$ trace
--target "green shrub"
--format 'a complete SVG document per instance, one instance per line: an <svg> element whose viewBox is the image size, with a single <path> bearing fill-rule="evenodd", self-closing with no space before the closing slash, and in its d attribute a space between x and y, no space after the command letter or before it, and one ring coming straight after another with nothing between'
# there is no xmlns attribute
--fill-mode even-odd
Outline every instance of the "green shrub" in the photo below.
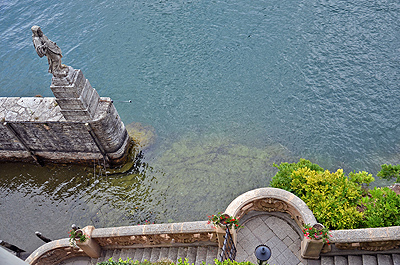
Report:
<svg viewBox="0 0 400 265"><path fill-rule="evenodd" d="M290 192L294 192L293 191L291 187L291 176L292 172L301 168L308 168L315 171L324 171L324 169L319 166L320 165L314 164L308 160L304 159L299 159L301 160L297 163L289 163L285 162L280 164L280 165L273 164L273 166L279 169L279 170L276 175L272 178L270 185L271 187L284 189Z"/></svg>
<svg viewBox="0 0 400 265"><path fill-rule="evenodd" d="M142 262L136 261L138 260L134 261L133 260L129 258L125 261L120 258L118 261L113 261L112 257L108 261L104 261L100 263L97 263L97 265L123 265L127 264L132 265L130 264L139 265L175 265L175 263L171 262L166 259L156 262L151 262L146 260ZM214 263L216 265L255 265L250 262L239 262L228 260L221 262L216 259L215 258ZM177 265L194 265L192 264L194 263L190 264L186 258L184 261L180 258L176 264ZM205 265L205 261L201 264Z"/></svg>
<svg viewBox="0 0 400 265"><path fill-rule="evenodd" d="M349 229L367 227L376 227L395 226L400 225L400 195L387 188L368 190L369 184L375 180L372 175L364 171L349 173L347 178L341 169L334 173L327 171L305 159L300 159L299 163L282 163L278 166L274 164L280 171L274 176L271 182L271 187L281 188L286 190L292 192L303 200L313 212L316 219L330 229ZM395 166L389 165L382 165L382 169L377 175L388 180L396 176L398 182L400 182L400 165Z"/></svg>
<svg viewBox="0 0 400 265"><path fill-rule="evenodd" d="M376 188L376 187L372 190L370 190L370 196L366 196L362 198L365 219L363 221L363 227L369 227L367 228L377 227L400 226L400 195L398 195L392 190L386 187L382 188Z"/></svg>
<svg viewBox="0 0 400 265"><path fill-rule="evenodd" d="M399 183L400 183L400 165L391 165L383 164L385 165L381 165L381 171L378 172L377 175L378 176L382 178L382 179L391 180L394 178L396 178L396 182Z"/></svg>
<svg viewBox="0 0 400 265"><path fill-rule="evenodd" d="M356 209L360 201L362 193L361 187L356 183L349 180L343 173L342 169L337 170L334 174L327 170L322 172L308 169L309 168L302 168L292 172L291 179L291 187L294 193L304 201L313 213L317 220L330 229L351 229L359 227L363 214Z"/></svg>

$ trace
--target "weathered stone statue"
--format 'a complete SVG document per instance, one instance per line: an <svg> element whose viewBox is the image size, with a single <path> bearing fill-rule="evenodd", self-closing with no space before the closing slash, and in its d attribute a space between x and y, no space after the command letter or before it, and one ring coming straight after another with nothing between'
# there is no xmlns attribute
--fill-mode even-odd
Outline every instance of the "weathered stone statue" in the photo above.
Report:
<svg viewBox="0 0 400 265"><path fill-rule="evenodd" d="M68 73L69 68L65 65L61 64L61 59L62 57L61 50L55 42L51 41L48 37L44 35L40 27L38 26L32 26L31 31L32 29L32 40L37 53L41 57L46 56L49 64L49 68L48 72L53 74L53 76L58 78L65 77Z"/></svg>

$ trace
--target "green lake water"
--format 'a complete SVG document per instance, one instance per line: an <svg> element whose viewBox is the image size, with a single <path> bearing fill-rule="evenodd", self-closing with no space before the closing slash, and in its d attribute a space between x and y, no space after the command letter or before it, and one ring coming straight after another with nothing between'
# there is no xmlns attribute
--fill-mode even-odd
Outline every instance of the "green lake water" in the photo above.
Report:
<svg viewBox="0 0 400 265"><path fill-rule="evenodd" d="M342 168L347 172L364 169L375 175L383 163L399 163L400 129L398 119L400 112L400 4L396 1L276 1L242 1L163 0L135 1L12 1L2 0L0 4L0 27L2 34L0 41L0 96L52 96L47 60L36 55L31 39L31 25L39 25L47 36L58 44L63 52L63 63L82 70L85 76L101 95L111 97L125 125L138 123L154 133L151 142L137 159L133 168L123 174L112 174L95 166L48 165L44 168L23 164L0 164L0 238L31 252L43 243L33 233L39 231L51 238L67 237L71 223L101 227L137 224L147 222L168 222L205 220L207 215L224 210L235 197L251 189L267 186L274 173L273 163L297 161L301 156L330 170Z"/></svg>

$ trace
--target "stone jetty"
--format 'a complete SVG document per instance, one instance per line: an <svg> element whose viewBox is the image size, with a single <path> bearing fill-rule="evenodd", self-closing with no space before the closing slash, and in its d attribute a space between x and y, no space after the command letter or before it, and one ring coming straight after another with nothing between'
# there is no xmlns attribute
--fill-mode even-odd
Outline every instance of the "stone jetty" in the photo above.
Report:
<svg viewBox="0 0 400 265"><path fill-rule="evenodd" d="M32 26L32 37L35 48L40 57L47 56L49 65L49 72L53 75L50 88L56 98L30 97L0 97L0 106L0 161L21 161L25 162L32 161L42 165L47 161L59 163L91 163L96 160L107 166L117 165L124 162L131 141L125 128L111 99L107 97L100 97L80 70L61 64L61 49L46 37L38 26Z"/></svg>

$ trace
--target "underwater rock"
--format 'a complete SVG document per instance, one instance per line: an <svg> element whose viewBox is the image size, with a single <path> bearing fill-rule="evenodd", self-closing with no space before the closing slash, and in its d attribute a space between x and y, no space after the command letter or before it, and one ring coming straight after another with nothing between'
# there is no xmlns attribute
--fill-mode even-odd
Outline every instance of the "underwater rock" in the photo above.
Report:
<svg viewBox="0 0 400 265"><path fill-rule="evenodd" d="M154 127L153 127L149 125L144 125L138 122L133 122L125 126L129 135L133 140L135 143L139 148L140 149L144 149L149 147L153 144L155 143L156 136Z"/></svg>
<svg viewBox="0 0 400 265"><path fill-rule="evenodd" d="M183 221L190 220L201 220L210 214L225 210L229 203L237 196L251 189L268 186L272 176L278 171L271 165L292 159L289 151L284 147L278 144L259 147L254 147L238 143L227 137L212 135L190 135L175 142L152 163L155 170L162 172L157 177L160 192L165 190L167 195L165 207L169 209L178 209L177 216L171 216L171 211L169 217L175 220Z"/></svg>

